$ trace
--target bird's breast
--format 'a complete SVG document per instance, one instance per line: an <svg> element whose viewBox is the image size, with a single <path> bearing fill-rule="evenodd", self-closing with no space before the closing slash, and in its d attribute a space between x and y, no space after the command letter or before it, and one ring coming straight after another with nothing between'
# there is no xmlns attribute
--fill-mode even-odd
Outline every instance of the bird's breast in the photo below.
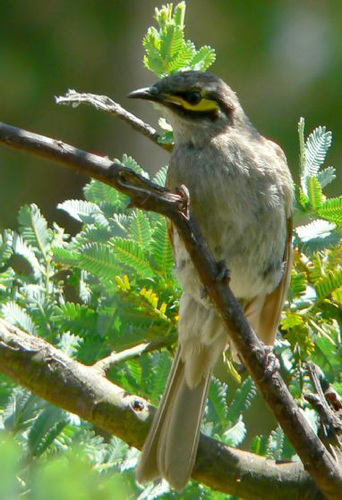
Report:
<svg viewBox="0 0 342 500"><path fill-rule="evenodd" d="M281 279L283 257L286 238L286 223L285 204L281 188L273 178L266 174L260 163L260 168L240 150L218 148L213 145L207 147L199 148L183 146L175 149L170 162L167 184L172 190L184 183L190 191L190 206L212 251L216 259L225 260L231 275L231 287L237 298L250 299L261 293L270 293ZM198 293L198 279L188 255L180 239L175 234L174 244L177 272L184 288L190 293Z"/></svg>

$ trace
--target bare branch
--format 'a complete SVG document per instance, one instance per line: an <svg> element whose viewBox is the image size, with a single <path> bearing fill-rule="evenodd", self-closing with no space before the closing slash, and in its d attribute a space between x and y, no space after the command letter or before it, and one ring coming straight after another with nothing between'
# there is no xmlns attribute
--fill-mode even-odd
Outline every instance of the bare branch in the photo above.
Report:
<svg viewBox="0 0 342 500"><path fill-rule="evenodd" d="M65 96L60 96L56 97L56 104L71 104L74 108L80 104L88 104L93 106L97 109L105 111L126 122L136 130L162 148L167 151L171 151L174 145L160 142L160 135L154 128L137 117L133 114L129 112L119 104L106 96L87 93L78 93L77 91L70 89Z"/></svg>
<svg viewBox="0 0 342 500"><path fill-rule="evenodd" d="M0 319L0 363L1 371L37 395L75 414L125 441L130 445L141 448L145 440L155 409L142 398L128 393L108 380L92 367L88 367L72 359L42 339L28 334ZM202 435L193 477L212 488L250 500L264 499L267 490L267 500L284 500L295 498L315 500L323 498L300 463L278 464L273 460L235 449Z"/></svg>
<svg viewBox="0 0 342 500"><path fill-rule="evenodd" d="M152 351L161 349L163 347L169 347L171 343L164 340L158 340L139 344L135 346L125 350L111 353L111 355L96 362L93 366L93 368L97 369L100 373L104 374L111 368L117 364L128 360L133 359L140 357L144 354Z"/></svg>
<svg viewBox="0 0 342 500"><path fill-rule="evenodd" d="M280 424L295 448L305 467L327 498L337 500L342 498L342 477L338 465L317 436L303 414L294 401L279 373L269 373L265 370L268 360L268 354L264 346L252 330L241 309L225 280L219 279L222 274L221 266L216 262L193 217L188 218L184 212L184 199L157 185L132 171L106 159L74 148L66 144L0 123L0 141L9 146L31 152L38 155L48 157L68 167L101 180L130 196L132 205L147 210L152 210L170 218L177 229L182 239L205 288L222 319L247 368Z"/></svg>

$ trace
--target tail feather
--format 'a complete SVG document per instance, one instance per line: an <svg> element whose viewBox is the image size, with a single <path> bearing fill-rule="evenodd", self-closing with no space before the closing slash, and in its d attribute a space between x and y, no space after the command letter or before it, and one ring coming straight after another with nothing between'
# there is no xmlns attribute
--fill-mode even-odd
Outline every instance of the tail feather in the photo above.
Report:
<svg viewBox="0 0 342 500"><path fill-rule="evenodd" d="M142 482L152 480L161 476L165 478L175 490L180 490L184 488L190 477L195 462L200 432L200 428L206 402L210 378L210 370L206 373L196 387L191 388L186 384L184 364L180 355L180 348L178 348L173 364L166 389L143 449L137 469L137 481Z"/></svg>

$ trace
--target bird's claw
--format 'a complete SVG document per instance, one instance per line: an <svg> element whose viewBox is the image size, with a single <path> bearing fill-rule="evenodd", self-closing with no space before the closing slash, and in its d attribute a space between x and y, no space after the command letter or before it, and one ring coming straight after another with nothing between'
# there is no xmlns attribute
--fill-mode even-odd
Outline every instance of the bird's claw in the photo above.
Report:
<svg viewBox="0 0 342 500"><path fill-rule="evenodd" d="M181 210L183 214L186 218L189 218L190 208L190 196L188 188L183 184L181 186L176 188L175 191L178 196L180 196L182 204Z"/></svg>
<svg viewBox="0 0 342 500"><path fill-rule="evenodd" d="M265 363L264 369L265 367L265 377L271 376L275 374L276 372L280 370L280 364L278 359L274 353L273 350L273 346L264 345L266 358Z"/></svg>

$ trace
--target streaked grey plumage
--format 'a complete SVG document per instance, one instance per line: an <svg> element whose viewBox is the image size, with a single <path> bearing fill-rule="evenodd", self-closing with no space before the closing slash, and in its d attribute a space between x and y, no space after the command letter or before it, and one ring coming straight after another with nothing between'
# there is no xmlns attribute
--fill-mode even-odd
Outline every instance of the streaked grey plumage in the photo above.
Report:
<svg viewBox="0 0 342 500"><path fill-rule="evenodd" d="M183 72L164 78L148 89L133 92L131 96L152 100L162 107L174 130L175 147L170 160L167 183L171 191L184 184L190 191L191 208L216 259L226 261L230 271L230 287L240 301L251 326L266 344L273 345L288 283L291 265L291 217L293 198L291 177L284 154L277 145L261 136L248 120L234 92L219 78L209 73ZM229 343L228 335L211 303L202 296L200 281L187 252L175 229L171 226L170 230L173 246L177 273L183 287L183 294L180 302L179 343L166 389L143 450L137 471L137 478L139 482L163 477L176 489L181 490L190 478L196 456L202 418L206 402L211 372L218 358Z"/></svg>

